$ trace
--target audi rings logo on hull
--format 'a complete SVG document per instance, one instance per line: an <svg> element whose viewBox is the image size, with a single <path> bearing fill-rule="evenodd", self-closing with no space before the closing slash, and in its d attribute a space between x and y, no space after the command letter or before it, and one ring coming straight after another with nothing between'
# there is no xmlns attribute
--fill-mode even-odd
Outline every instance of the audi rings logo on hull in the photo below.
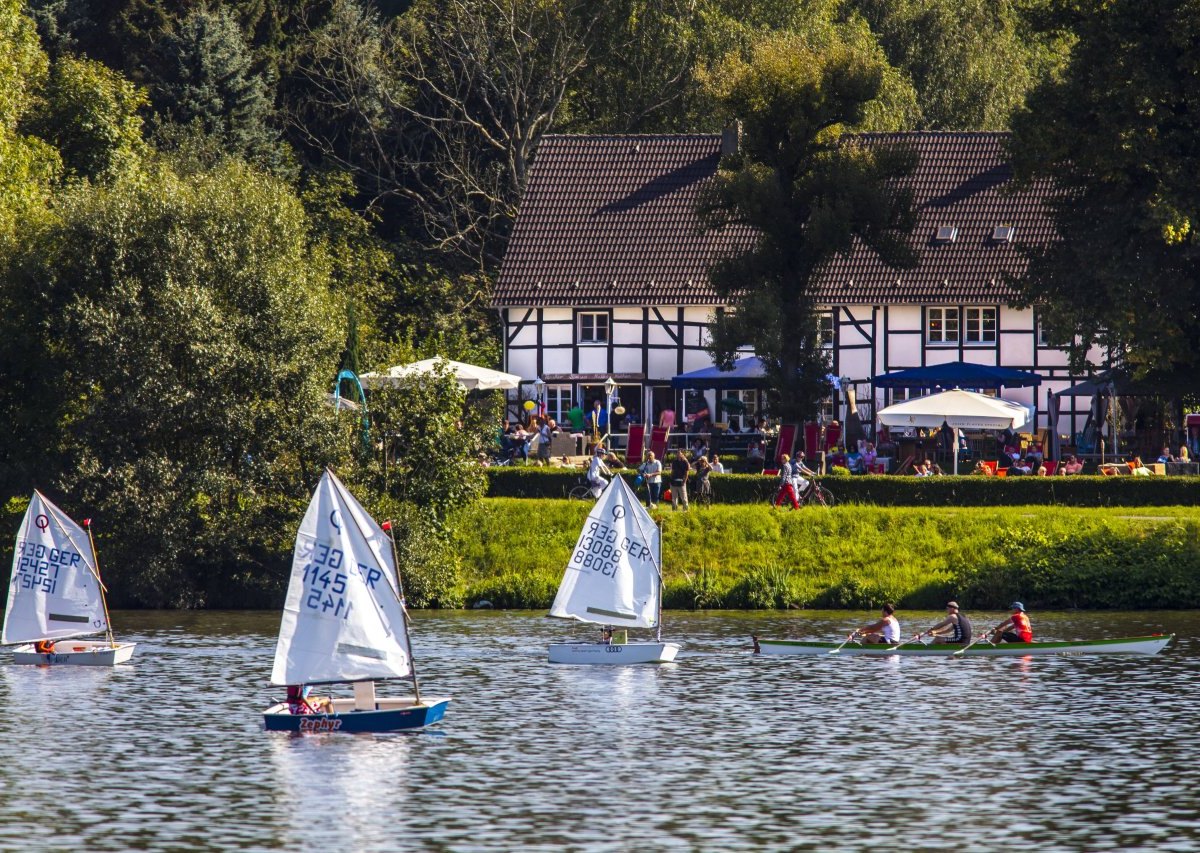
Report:
<svg viewBox="0 0 1200 853"><path fill-rule="evenodd" d="M605 648L606 653L618 653L622 652L622 647L618 645L606 645Z"/></svg>
<svg viewBox="0 0 1200 853"><path fill-rule="evenodd" d="M316 733L335 732L341 729L342 724L342 720L336 717L324 716L319 717L307 717L301 720L299 726L300 733Z"/></svg>

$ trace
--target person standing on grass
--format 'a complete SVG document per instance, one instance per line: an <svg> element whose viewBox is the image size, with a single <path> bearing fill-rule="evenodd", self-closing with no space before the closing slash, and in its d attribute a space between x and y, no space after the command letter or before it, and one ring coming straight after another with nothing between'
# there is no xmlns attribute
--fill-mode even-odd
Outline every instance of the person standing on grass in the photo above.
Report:
<svg viewBox="0 0 1200 853"><path fill-rule="evenodd" d="M1031 643L1033 639L1032 629L1023 604L1018 601L1010 604L1011 615L1004 621L991 630L991 640L993 644L999 641L1010 642Z"/></svg>
<svg viewBox="0 0 1200 853"><path fill-rule="evenodd" d="M684 451L680 448L677 452L671 466L671 491L672 509L677 511L681 502L685 512L688 508L687 481L691 468Z"/></svg>
<svg viewBox="0 0 1200 853"><path fill-rule="evenodd" d="M646 451L645 460L638 470L647 485L648 495L648 508L653 509L659 501L662 487L662 476L663 466L652 451Z"/></svg>
<svg viewBox="0 0 1200 853"><path fill-rule="evenodd" d="M799 509L799 504L794 476L794 470L788 454L781 454L779 458L780 468L779 467L780 479L779 489L774 502L774 507L780 507L785 499L789 501L794 509Z"/></svg>

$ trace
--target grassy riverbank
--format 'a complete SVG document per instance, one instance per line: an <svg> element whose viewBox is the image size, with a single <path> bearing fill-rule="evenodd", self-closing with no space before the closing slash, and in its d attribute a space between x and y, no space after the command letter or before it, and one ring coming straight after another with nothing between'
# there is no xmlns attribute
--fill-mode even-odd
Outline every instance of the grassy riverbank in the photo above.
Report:
<svg viewBox="0 0 1200 853"><path fill-rule="evenodd" d="M1015 597L1037 608L1200 608L1200 509L1192 507L1081 509L1042 506L994 508L895 508L856 506L773 511L764 506L720 506L684 513L662 512L667 608L871 607L890 600L909 608L938 608L951 596L975 608L1003 608ZM458 537L468 604L485 598L498 607L541 608L549 606L589 505L565 500L488 499L461 516Z"/></svg>

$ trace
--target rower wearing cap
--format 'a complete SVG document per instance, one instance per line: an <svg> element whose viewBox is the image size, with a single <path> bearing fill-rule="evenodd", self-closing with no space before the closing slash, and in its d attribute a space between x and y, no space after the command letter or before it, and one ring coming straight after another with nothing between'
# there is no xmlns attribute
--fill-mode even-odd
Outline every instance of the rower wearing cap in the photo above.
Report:
<svg viewBox="0 0 1200 853"><path fill-rule="evenodd" d="M1033 636L1030 622L1026 614L1024 606L1021 602L1017 601L1010 604L1011 615L991 631L992 636L991 641L1016 642L1029 643L1033 641Z"/></svg>
<svg viewBox="0 0 1200 853"><path fill-rule="evenodd" d="M946 606L946 618L926 631L916 635L914 639L919 640L927 635L931 637L934 643L961 644L969 644L972 639L972 626L968 617L960 612L959 605L954 601L949 601Z"/></svg>

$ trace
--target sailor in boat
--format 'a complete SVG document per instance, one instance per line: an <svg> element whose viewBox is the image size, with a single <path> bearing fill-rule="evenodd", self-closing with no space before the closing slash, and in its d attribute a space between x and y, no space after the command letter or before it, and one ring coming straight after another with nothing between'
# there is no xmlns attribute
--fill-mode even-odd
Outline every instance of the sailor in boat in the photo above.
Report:
<svg viewBox="0 0 1200 853"><path fill-rule="evenodd" d="M305 715L315 713L315 709L310 704L308 698L310 687L306 685L287 685L287 704L289 712L294 715Z"/></svg>
<svg viewBox="0 0 1200 853"><path fill-rule="evenodd" d="M34 643L34 651L38 654L54 654L55 640L39 640Z"/></svg>
<svg viewBox="0 0 1200 853"><path fill-rule="evenodd" d="M1034 642L1030 621L1021 602L1017 601L1009 605L1013 615L992 629L991 643L996 641L1028 643Z"/></svg>
<svg viewBox="0 0 1200 853"><path fill-rule="evenodd" d="M860 636L866 643L878 643L896 644L900 643L900 624L894 615L896 606L888 602L881 609L881 619L870 625L856 629L850 636L850 640Z"/></svg>
<svg viewBox="0 0 1200 853"><path fill-rule="evenodd" d="M601 629L601 635L600 644L611 645L613 638L613 628L607 626Z"/></svg>
<svg viewBox="0 0 1200 853"><path fill-rule="evenodd" d="M914 640L919 640L926 636L931 636L934 643L957 644L969 644L972 639L972 627L969 618L960 612L958 604L951 600L946 606L946 617L941 621L926 631L915 635Z"/></svg>

